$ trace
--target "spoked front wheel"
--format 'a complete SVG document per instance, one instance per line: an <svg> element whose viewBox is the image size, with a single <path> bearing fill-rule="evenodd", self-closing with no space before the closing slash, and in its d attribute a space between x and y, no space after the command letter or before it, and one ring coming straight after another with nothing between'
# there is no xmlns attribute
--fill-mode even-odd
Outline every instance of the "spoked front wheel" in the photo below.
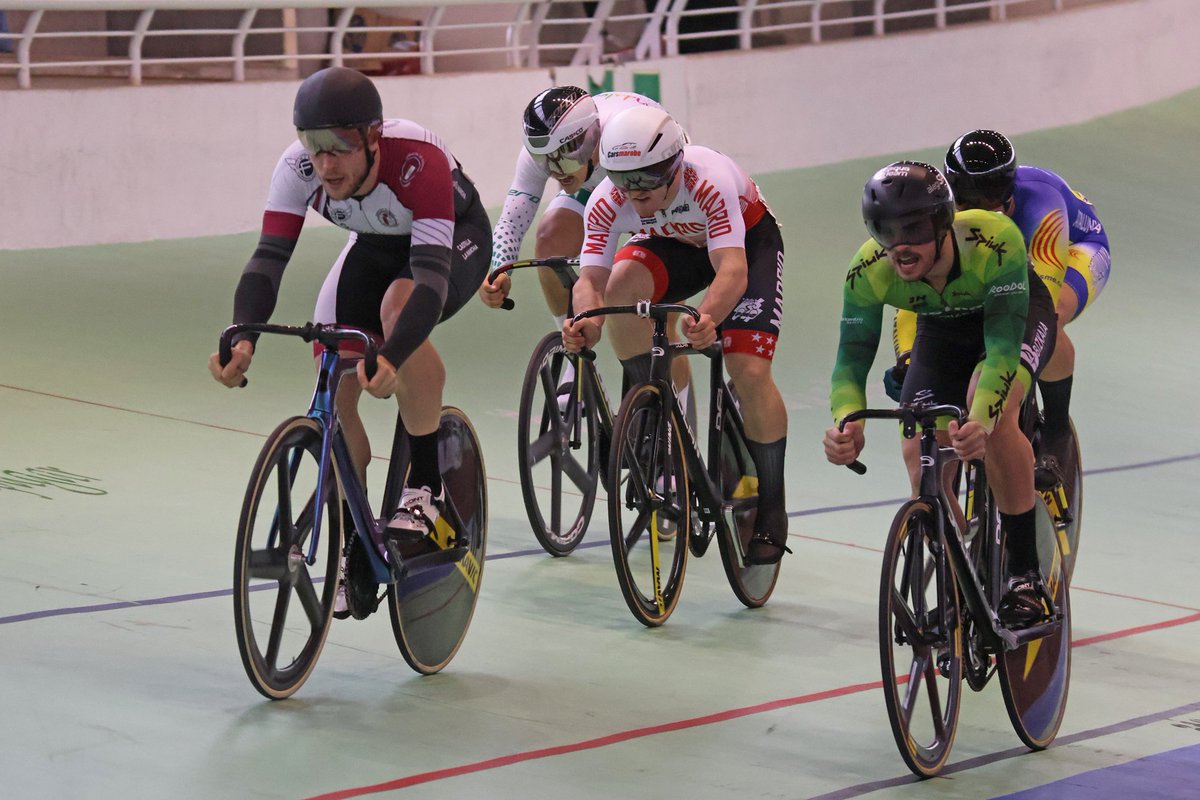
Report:
<svg viewBox="0 0 1200 800"><path fill-rule="evenodd" d="M1042 502L1035 504L1039 558L1044 582L1058 612L1062 614L1061 625L1050 635L1030 642L1016 649L1007 651L998 659L1000 680L1004 699L1010 720L1019 738L1031 750L1045 749L1057 735L1065 710L1070 680L1071 660L1070 634L1071 628L1069 586L1050 514Z"/></svg>
<svg viewBox="0 0 1200 800"><path fill-rule="evenodd" d="M879 637L884 695L893 733L902 758L914 773L925 778L938 774L948 759L956 731L962 691L962 645L957 588L952 566L936 531L936 510L927 502L917 500L906 503L895 518L887 540L880 587Z"/></svg>
<svg viewBox="0 0 1200 800"><path fill-rule="evenodd" d="M773 591L780 571L780 561L773 564L745 564L744 556L753 535L757 516L758 484L753 461L741 437L733 433L732 422L726 421L721 439L720 488L721 497L733 507L731 537L737 537L737 542L724 537L720 538L720 551L727 579L736 597L747 607L755 608L764 605Z"/></svg>
<svg viewBox="0 0 1200 800"><path fill-rule="evenodd" d="M682 588L686 566L691 505L687 472L683 463L681 438L658 386L644 383L628 393L615 423L609 465L609 511L610 535L618 582L629 609L640 622L651 627L663 624L674 610Z"/></svg>
<svg viewBox="0 0 1200 800"><path fill-rule="evenodd" d="M518 426L518 455L519 473L526 511L535 536L546 551L555 556L569 555L583 538L594 506L599 473L603 467L597 446L598 414L588 381L574 383L563 380L572 364L563 351L561 332L553 332L543 338L530 359L522 386ZM573 385L582 386L583 396L576 396L565 387Z"/></svg>
<svg viewBox="0 0 1200 800"><path fill-rule="evenodd" d="M336 469L331 460L324 482L318 480L322 432L315 420L296 416L279 425L262 448L249 483L239 523L234 572L235 627L241 658L250 681L260 693L274 700L289 697L307 680L328 635L337 586L343 524Z"/></svg>
<svg viewBox="0 0 1200 800"><path fill-rule="evenodd" d="M466 552L461 559L420 568L388 587L388 604L394 634L402 656L416 672L432 675L445 667L456 654L464 639L476 605L484 565L487 529L487 498L484 462L477 436L469 420L461 410L448 406L443 408L438 433L439 460L447 507L435 523L435 540L444 549L466 547Z"/></svg>

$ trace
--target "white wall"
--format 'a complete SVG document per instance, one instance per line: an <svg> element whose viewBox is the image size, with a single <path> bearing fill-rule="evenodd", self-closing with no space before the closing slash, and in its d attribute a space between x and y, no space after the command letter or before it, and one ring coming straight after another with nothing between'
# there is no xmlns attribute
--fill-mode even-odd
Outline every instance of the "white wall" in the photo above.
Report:
<svg viewBox="0 0 1200 800"><path fill-rule="evenodd" d="M1014 133L1072 123L1166 97L1200 84L1200 19L1194 0L1131 0L1050 16L932 32L747 53L717 54L628 65L617 70L615 88L630 88L633 72L661 72L662 98L697 140L719 146L756 173L944 144L965 129L986 125ZM0 92L0 250L199 236L257 229L270 173L283 147L291 140L290 115L294 83L246 83ZM434 129L448 141L479 186L487 206L499 206L507 189L519 143L519 114L530 97L552 82L587 84L588 69L561 68L552 74L542 70L378 79L388 115L409 117Z"/></svg>

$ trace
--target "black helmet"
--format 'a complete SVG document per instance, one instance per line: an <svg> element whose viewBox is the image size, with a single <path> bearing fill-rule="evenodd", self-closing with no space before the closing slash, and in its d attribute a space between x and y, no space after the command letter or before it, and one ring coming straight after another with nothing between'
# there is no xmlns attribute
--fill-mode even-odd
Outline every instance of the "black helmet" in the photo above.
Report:
<svg viewBox="0 0 1200 800"><path fill-rule="evenodd" d="M954 199L949 186L941 173L931 165L914 161L897 161L877 171L865 185L862 201L863 218L871 235L886 249L898 244L916 244L934 241L938 243L939 253L942 234L951 228L955 213Z"/></svg>
<svg viewBox="0 0 1200 800"><path fill-rule="evenodd" d="M542 91L530 101L524 112L523 121L525 147L536 161L549 165L554 172L567 174L577 171L586 164L590 165L600 138L599 112L594 101L586 91L576 86L560 86Z"/></svg>
<svg viewBox="0 0 1200 800"><path fill-rule="evenodd" d="M343 67L330 67L314 73L304 80L297 91L294 105L293 122L298 131L333 128L361 128L382 121L383 115L381 99L377 89L369 78L359 71Z"/></svg>
<svg viewBox="0 0 1200 800"><path fill-rule="evenodd" d="M950 146L945 159L946 174L959 204L965 207L993 207L1003 205L1012 197L1016 169L1015 154L1012 144L1005 136L995 131L980 129L963 134Z"/></svg>

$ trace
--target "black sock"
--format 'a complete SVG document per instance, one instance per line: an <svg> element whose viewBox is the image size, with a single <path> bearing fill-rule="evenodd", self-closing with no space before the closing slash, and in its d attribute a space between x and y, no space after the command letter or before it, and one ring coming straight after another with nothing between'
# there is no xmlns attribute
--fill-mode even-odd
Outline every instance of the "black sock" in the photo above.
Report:
<svg viewBox="0 0 1200 800"><path fill-rule="evenodd" d="M432 433L420 436L409 434L410 452L411 450L409 473L405 485L412 488L428 487L435 497L441 490L441 483L438 450L438 435L436 430Z"/></svg>
<svg viewBox="0 0 1200 800"><path fill-rule="evenodd" d="M1063 379L1051 382L1039 381L1039 387L1042 398L1044 425L1047 436L1051 439L1060 439L1066 436L1069 430L1069 409L1073 376L1069 376Z"/></svg>
<svg viewBox="0 0 1200 800"><path fill-rule="evenodd" d="M754 461L758 477L759 503L759 514L755 527L757 532L767 532L777 543L786 541L788 524L784 491L784 459L787 437L785 436L774 442L764 443L747 440L747 447Z"/></svg>
<svg viewBox="0 0 1200 800"><path fill-rule="evenodd" d="M1028 511L1017 514L1007 514L1000 511L1001 525L1006 535L1005 544L1008 557L1008 573L1015 575L1037 570L1039 565L1036 536L1036 515L1032 506Z"/></svg>

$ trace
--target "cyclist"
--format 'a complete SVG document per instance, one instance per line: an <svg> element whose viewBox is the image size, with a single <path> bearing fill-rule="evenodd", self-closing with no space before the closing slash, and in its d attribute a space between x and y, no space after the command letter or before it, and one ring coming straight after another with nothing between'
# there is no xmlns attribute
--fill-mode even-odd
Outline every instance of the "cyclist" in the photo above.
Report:
<svg viewBox="0 0 1200 800"><path fill-rule="evenodd" d="M646 297L656 302L677 302L707 289L698 307L700 321L683 315L683 333L695 348L711 345L720 333L730 376L739 390L750 450L759 475L759 506L755 534L746 553L749 563L777 563L786 549L787 527L783 475L788 413L770 372L782 320L783 243L779 228L754 181L732 159L710 148L688 144L680 126L661 108L637 107L622 111L606 125L601 135L600 162L609 174L591 195L585 211L585 232L580 279L574 289L574 308L580 312L608 304L631 304ZM628 314L611 319L612 344L632 384L649 377L649 330L646 322ZM600 338L603 317L564 325L564 346L571 351L593 346ZM618 250L618 236L626 231L636 234Z"/></svg>
<svg viewBox="0 0 1200 800"><path fill-rule="evenodd" d="M1053 350L1056 329L1050 292L1029 266L1021 230L1004 215L980 210L956 211L947 179L934 167L918 162L899 160L876 172L864 187L862 214L871 237L855 254L844 284L841 336L832 377L831 405L835 421L865 406L864 385L880 339L884 304L917 313L916 337L900 400L958 404L970 409L965 423L950 422L945 436L962 460L986 458L990 479L1005 531L1010 575L999 611L1006 624L1016 627L1041 619L1046 592L1038 568L1034 511L1035 499L1032 450L1018 423L1020 403ZM827 460L838 465L854 462L865 444L862 423L850 422L843 431L831 426L823 437ZM919 479L919 440L905 439L902 446L914 493Z"/></svg>
<svg viewBox="0 0 1200 800"><path fill-rule="evenodd" d="M1069 409L1076 350L1064 327L1095 301L1108 281L1111 263L1107 234L1090 201L1072 189L1059 175L1041 168L1016 164L1014 148L1007 137L995 131L981 129L962 134L947 150L944 169L959 209L977 208L1001 212L1012 218L1024 236L1030 261L1057 305L1057 339L1054 352L1039 378L1045 424L1044 445L1039 471L1051 479L1060 477L1068 453ZM899 364L903 362L912 345L914 319L909 312L897 312L894 340Z"/></svg>
<svg viewBox="0 0 1200 800"><path fill-rule="evenodd" d="M356 382L343 382L336 401L340 422L360 477L364 477L371 449L356 406L362 389L381 399L395 393L411 445L411 468L388 533L401 539L420 540L437 517L444 493L440 478L437 439L446 367L428 337L434 326L455 314L483 282L491 252L490 223L474 186L442 139L413 121L383 118L381 97L370 79L354 69L335 67L318 71L303 81L295 98L293 120L299 139L285 150L272 176L259 242L238 283L234 300L234 323L266 322L275 308L281 277L296 245L309 206L351 235L325 280L316 304L315 321L360 327L380 339L378 371L369 381L360 361ZM240 386L252 359L255 335L236 336L232 361L222 369L215 353L208 363L214 378L229 387Z"/></svg>
<svg viewBox="0 0 1200 800"><path fill-rule="evenodd" d="M536 214L549 178L553 178L561 189L550 202L536 229L535 257L577 257L582 249L584 231L583 210L590 196L606 175L599 156L600 135L605 124L622 110L637 106L662 108L654 99L635 93L607 92L592 96L578 86L556 86L536 94L523 113L523 147L517 158L516 173L493 233L494 247L490 269L495 269L517 260L526 234ZM538 270L543 293L557 327L564 325L568 308L568 292L550 268ZM479 294L487 306L498 308L511 292L511 277L503 273L494 283L484 282ZM690 383L686 360L678 360L674 379L682 387L681 396L687 402ZM561 383L570 384L573 378L573 365L566 363Z"/></svg>

